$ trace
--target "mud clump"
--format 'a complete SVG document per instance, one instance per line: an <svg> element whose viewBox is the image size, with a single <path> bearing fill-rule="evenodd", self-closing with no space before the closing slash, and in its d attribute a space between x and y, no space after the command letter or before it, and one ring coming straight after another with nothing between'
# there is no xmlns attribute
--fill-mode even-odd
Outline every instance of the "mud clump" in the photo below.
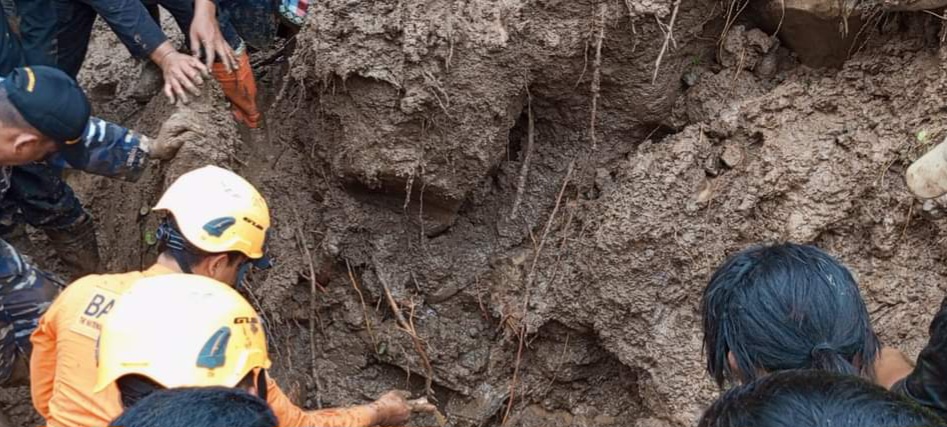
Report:
<svg viewBox="0 0 947 427"><path fill-rule="evenodd" d="M735 20L711 2L685 0L679 4L671 41L653 81L657 59L668 34L675 3L643 1L395 1L355 2L331 0L314 5L311 22L298 36L288 66L269 65L257 71L270 98L265 139L239 133L215 89L190 109L201 122L201 136L174 160L152 169L137 185L78 175L70 178L98 219L104 259L112 271L142 268L154 259L144 237L155 225L147 210L168 182L183 171L209 162L232 167L262 189L274 217L269 247L277 266L252 276L246 294L265 318L276 378L297 402L311 408L360 403L394 387L434 396L451 425L568 425L661 427L691 425L717 392L703 371L697 302L708 277L725 256L754 243L786 240L814 243L842 258L859 278L876 326L886 343L917 353L925 340L927 323L943 294L943 249L936 245L944 223L925 216L900 179L907 164L946 134L939 96L947 87L935 17L908 12L860 29L867 36L856 48L836 31L801 40L793 33L807 21L787 12L777 38L759 10ZM156 98L128 120L152 135L175 108ZM98 114L118 120L126 113L106 100L96 100ZM398 323L394 305L421 337L421 352ZM125 96L125 86L96 78L100 92ZM531 140L535 141L522 189L519 180ZM592 91L597 75L599 97L592 115ZM120 60L102 69L126 67Z"/></svg>

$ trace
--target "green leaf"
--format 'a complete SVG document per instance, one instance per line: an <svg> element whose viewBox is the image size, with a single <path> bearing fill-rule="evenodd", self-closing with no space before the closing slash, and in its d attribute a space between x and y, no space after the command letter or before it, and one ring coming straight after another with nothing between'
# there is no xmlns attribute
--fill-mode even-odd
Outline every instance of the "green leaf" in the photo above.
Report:
<svg viewBox="0 0 947 427"><path fill-rule="evenodd" d="M917 141L923 143L927 142L928 138L928 134L926 130L922 130L917 132L916 137Z"/></svg>

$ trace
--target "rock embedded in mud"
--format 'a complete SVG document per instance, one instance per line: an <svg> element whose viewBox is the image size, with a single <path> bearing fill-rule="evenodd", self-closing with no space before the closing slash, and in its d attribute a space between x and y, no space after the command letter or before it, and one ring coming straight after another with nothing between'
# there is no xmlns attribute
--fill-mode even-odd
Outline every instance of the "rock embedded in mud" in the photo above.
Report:
<svg viewBox="0 0 947 427"><path fill-rule="evenodd" d="M735 144L729 144L724 148L723 152L720 157L720 159L724 166L731 169L737 167L743 162L744 158L743 150L739 146Z"/></svg>
<svg viewBox="0 0 947 427"><path fill-rule="evenodd" d="M755 28L747 30L744 26L739 25L733 27L726 35L718 58L722 66L729 68L737 67L744 70L754 70L764 56L768 54L775 44L775 40L764 32Z"/></svg>

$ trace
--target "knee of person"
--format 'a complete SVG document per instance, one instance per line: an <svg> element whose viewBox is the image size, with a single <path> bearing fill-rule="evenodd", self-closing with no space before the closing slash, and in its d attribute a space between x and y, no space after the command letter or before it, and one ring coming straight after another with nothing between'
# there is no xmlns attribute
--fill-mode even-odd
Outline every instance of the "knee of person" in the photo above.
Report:
<svg viewBox="0 0 947 427"><path fill-rule="evenodd" d="M698 427L734 427L743 426L766 427L827 427L831 426L872 427L904 427L917 426L940 427L947 425L935 415L907 400L859 377L812 370L791 370L773 374L729 391L719 398L701 417Z"/></svg>
<svg viewBox="0 0 947 427"><path fill-rule="evenodd" d="M708 371L721 387L728 382L749 382L763 374L781 370L810 368L827 371L872 376L871 368L880 349L879 341L871 326L867 309L859 291L858 284L848 269L827 253L813 246L786 243L750 247L728 258L711 277L702 297L702 310L705 353Z"/></svg>
<svg viewBox="0 0 947 427"><path fill-rule="evenodd" d="M195 387L158 390L145 397L129 408L120 416L111 422L109 426L134 427L277 427L278 421L272 410L265 401L240 389L220 387Z"/></svg>

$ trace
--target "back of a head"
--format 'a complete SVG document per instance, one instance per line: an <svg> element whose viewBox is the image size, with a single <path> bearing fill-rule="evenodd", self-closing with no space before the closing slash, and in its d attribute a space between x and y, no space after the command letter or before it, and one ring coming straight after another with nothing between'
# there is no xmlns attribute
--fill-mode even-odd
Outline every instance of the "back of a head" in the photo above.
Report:
<svg viewBox="0 0 947 427"><path fill-rule="evenodd" d="M204 388L181 388L157 391L151 394L127 410L109 425L124 427L276 427L278 423L277 418L265 401L240 389L216 387Z"/></svg>
<svg viewBox="0 0 947 427"><path fill-rule="evenodd" d="M704 340L708 371L721 387L728 382L750 382L762 374L791 369L815 369L825 371L872 376L871 368L881 345L871 327L869 316L856 282L849 271L832 257L816 247L795 244L751 247L728 258L713 275L703 295L702 307Z"/></svg>
<svg viewBox="0 0 947 427"><path fill-rule="evenodd" d="M98 367L96 393L124 376L143 376L164 388L216 386L235 387L254 370L268 369L270 365L263 326L254 308L236 291L224 284L203 276L187 274L166 274L138 280L117 302L108 319L104 322L99 338L97 352Z"/></svg>
<svg viewBox="0 0 947 427"><path fill-rule="evenodd" d="M812 370L779 372L731 390L718 399L704 414L699 422L698 427L898 427L943 427L947 425L935 415L912 402L858 377Z"/></svg>

